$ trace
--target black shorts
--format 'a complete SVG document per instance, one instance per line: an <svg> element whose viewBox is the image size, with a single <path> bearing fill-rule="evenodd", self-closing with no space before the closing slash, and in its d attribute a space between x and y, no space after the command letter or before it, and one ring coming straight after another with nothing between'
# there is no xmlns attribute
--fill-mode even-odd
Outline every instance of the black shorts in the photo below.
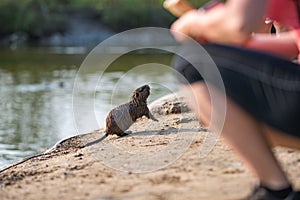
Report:
<svg viewBox="0 0 300 200"><path fill-rule="evenodd" d="M215 63L224 83L226 94L228 96L240 106L257 119L272 127L280 130L296 137L300 137L300 66L296 63L268 54L250 50L229 46L213 44L204 44L203 47L209 54ZM189 62L177 55L174 59L174 67L190 84L198 81L203 81L201 74ZM200 55L190 55L198 60ZM179 77L179 81L186 84L185 80Z"/></svg>

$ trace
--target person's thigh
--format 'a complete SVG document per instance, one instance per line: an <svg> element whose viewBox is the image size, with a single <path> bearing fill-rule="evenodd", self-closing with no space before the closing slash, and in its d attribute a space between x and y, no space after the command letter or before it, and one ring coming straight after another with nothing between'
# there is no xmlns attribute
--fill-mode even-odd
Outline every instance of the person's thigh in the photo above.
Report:
<svg viewBox="0 0 300 200"><path fill-rule="evenodd" d="M299 121L300 107L300 69L299 65L283 59L266 54L233 47L217 45L206 45L205 48L214 60L222 78L225 88L225 95L229 98L250 115L258 121L292 136L300 138L300 125ZM201 75L194 66L182 59L177 59L174 67L192 84L203 80ZM200 62L198 66L202 66L206 64L199 59L199 55L188 55L195 58L195 63ZM207 109L206 105L203 109ZM189 51L190 54L194 52ZM205 110L203 112L209 112Z"/></svg>

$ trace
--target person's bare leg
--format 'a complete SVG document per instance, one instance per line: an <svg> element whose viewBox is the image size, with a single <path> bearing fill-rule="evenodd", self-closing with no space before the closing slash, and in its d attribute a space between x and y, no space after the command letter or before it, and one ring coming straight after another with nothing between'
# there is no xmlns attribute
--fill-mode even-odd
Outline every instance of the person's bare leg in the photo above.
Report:
<svg viewBox="0 0 300 200"><path fill-rule="evenodd" d="M266 125L263 125L263 129L265 134L272 144L272 146L282 146L286 147L300 150L300 140L299 138L288 135L280 131L270 127Z"/></svg>
<svg viewBox="0 0 300 200"><path fill-rule="evenodd" d="M226 143L230 145L244 162L249 169L258 177L260 183L272 189L281 189L287 187L289 183L285 175L270 149L269 143L263 133L262 124L253 118L231 100L227 98L227 109L226 118L222 133L222 137L225 139ZM193 102L191 108L195 111L200 110L199 117L207 126L210 122L211 116L211 105L210 97L206 85L203 83L194 83L192 86L192 91L196 100L196 107ZM209 128L214 132L214 123ZM189 87L183 87L187 89ZM190 96L189 99L193 99Z"/></svg>

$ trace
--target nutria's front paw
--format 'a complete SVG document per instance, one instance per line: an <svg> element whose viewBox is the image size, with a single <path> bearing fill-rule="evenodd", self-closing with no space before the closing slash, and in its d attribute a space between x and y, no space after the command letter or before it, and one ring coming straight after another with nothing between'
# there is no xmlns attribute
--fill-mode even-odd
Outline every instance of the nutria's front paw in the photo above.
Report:
<svg viewBox="0 0 300 200"><path fill-rule="evenodd" d="M160 121L155 118L152 118L152 120L157 122Z"/></svg>

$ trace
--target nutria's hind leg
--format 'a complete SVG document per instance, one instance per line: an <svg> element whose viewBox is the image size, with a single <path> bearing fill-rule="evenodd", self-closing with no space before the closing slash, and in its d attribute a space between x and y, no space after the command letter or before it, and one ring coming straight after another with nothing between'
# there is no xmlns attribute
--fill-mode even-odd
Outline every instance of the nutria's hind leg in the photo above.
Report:
<svg viewBox="0 0 300 200"><path fill-rule="evenodd" d="M117 136L122 137L132 134L132 131L124 131L126 132L118 133Z"/></svg>

